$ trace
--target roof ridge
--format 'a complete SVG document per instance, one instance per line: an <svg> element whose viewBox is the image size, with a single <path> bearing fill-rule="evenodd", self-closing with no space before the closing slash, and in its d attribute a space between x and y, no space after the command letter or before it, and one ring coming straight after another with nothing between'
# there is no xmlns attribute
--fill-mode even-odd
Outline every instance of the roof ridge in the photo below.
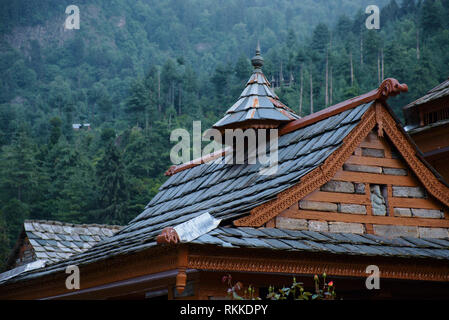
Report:
<svg viewBox="0 0 449 320"><path fill-rule="evenodd" d="M447 89L449 82L449 78L435 86L429 90L422 96L404 106L402 109L405 110L409 109L415 106L419 106L431 101L436 100L443 98L447 96L447 94L445 95L434 97L437 93ZM430 100L425 99L423 98L430 97Z"/></svg>
<svg viewBox="0 0 449 320"><path fill-rule="evenodd" d="M231 147L227 146L229 147L222 148L219 150L200 157L185 163L178 165L172 165L165 173L166 176L170 176L181 171L203 164L210 162L217 159L218 158L224 156L226 153Z"/></svg>
<svg viewBox="0 0 449 320"><path fill-rule="evenodd" d="M26 219L25 221L24 219L24 224L27 223L34 223L52 225L68 226L73 227L82 227L86 228L91 227L95 227L111 229L120 229L124 226L117 225L99 224L95 223L91 224L77 224L65 222L63 222L55 220L48 220L42 219L44 220L34 219Z"/></svg>

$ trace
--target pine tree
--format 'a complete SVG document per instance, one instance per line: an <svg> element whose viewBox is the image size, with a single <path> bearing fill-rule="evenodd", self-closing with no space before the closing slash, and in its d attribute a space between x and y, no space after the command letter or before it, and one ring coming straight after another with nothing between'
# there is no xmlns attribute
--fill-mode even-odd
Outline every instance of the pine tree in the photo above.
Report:
<svg viewBox="0 0 449 320"><path fill-rule="evenodd" d="M421 15L421 26L423 30L423 38L429 37L442 28L444 24L443 25L444 18L443 16L444 10L440 1L436 0L425 0L422 6Z"/></svg>
<svg viewBox="0 0 449 320"><path fill-rule="evenodd" d="M6 222L3 214L0 211L0 272L3 272L6 266L6 261L9 255L9 252L11 248L8 237L8 232Z"/></svg>
<svg viewBox="0 0 449 320"><path fill-rule="evenodd" d="M102 158L101 158L96 167L96 172L99 197L100 215L101 221L111 224L125 224L130 217L127 214L127 204L129 198L126 174L121 154L113 142L111 142L107 147Z"/></svg>
<svg viewBox="0 0 449 320"><path fill-rule="evenodd" d="M19 201L25 201L30 197L30 193L35 183L35 166L32 145L25 128L22 127L19 131L14 141L11 145L3 147L0 162L0 181L2 190L2 194L6 199L11 198L15 198Z"/></svg>

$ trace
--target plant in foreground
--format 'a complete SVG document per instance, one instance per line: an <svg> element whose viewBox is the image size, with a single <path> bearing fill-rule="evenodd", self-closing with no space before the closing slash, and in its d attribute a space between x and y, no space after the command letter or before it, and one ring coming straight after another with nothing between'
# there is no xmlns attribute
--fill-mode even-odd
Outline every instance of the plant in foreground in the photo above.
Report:
<svg viewBox="0 0 449 320"><path fill-rule="evenodd" d="M293 276L293 284L289 287L285 287L276 290L275 286L269 286L268 293L266 298L272 300L334 300L336 297L335 286L333 281L326 283L326 275L324 272L322 276L323 280L323 283L320 287L320 279L318 275L314 276L315 289L313 293L306 291L302 282L296 282L296 278ZM261 300L261 298L255 295L255 288L250 284L246 290L241 282L232 283L232 276L228 274L222 277L222 282L228 285L227 293L232 299L239 300ZM242 294L239 293L243 290Z"/></svg>

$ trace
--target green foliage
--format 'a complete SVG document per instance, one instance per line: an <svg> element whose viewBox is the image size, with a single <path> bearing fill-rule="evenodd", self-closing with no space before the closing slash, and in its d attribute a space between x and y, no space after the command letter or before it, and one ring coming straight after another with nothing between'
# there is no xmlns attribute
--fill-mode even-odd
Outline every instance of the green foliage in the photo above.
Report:
<svg viewBox="0 0 449 320"><path fill-rule="evenodd" d="M5 267L5 263L9 255L9 250L11 245L10 245L8 237L9 233L7 227L6 221L4 216L2 212L0 210L0 272L2 272L3 271Z"/></svg>
<svg viewBox="0 0 449 320"><path fill-rule="evenodd" d="M103 156L97 164L96 169L96 173L98 180L98 193L100 208L99 210L100 220L110 224L124 224L131 218L127 216L127 202L129 197L128 190L128 183L124 165L122 159L122 155L113 142L110 142L105 151Z"/></svg>
<svg viewBox="0 0 449 320"><path fill-rule="evenodd" d="M336 295L335 286L333 280L327 283L326 280L327 275L323 272L323 283L320 287L320 280L318 275L313 276L315 284L314 293L305 290L303 282L297 282L294 276L291 287L285 287L276 290L275 286L269 286L267 295L264 299L275 300L332 300L336 299ZM222 277L222 282L227 284L227 294L234 300L261 300L261 297L256 296L256 289L250 284L246 290L241 282L232 283L232 276L229 274Z"/></svg>

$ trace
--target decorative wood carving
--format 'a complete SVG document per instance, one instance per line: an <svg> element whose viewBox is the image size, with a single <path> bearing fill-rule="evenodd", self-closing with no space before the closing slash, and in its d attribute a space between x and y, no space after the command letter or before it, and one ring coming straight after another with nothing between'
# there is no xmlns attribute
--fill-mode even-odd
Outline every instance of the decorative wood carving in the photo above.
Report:
<svg viewBox="0 0 449 320"><path fill-rule="evenodd" d="M378 95L379 95L376 99L384 100L391 96L395 96L401 93L402 92L407 92L409 87L405 84L400 84L397 79L391 78L386 78L381 84L378 89Z"/></svg>
<svg viewBox="0 0 449 320"><path fill-rule="evenodd" d="M176 231L173 227L167 227L162 230L161 234L157 236L156 240L158 244L177 244L179 241L179 237Z"/></svg>
<svg viewBox="0 0 449 320"><path fill-rule="evenodd" d="M382 257L375 258L371 257L369 262L362 259L358 259L344 260L335 255L328 255L325 257L313 258L309 256L302 256L295 259L280 259L279 256L275 257L256 257L253 255L244 257L229 255L218 256L202 255L189 255L188 268L213 271L256 272L294 274L321 274L325 272L330 275L335 276L358 277L367 278L366 269L367 265L374 263L379 266L383 278L403 279L414 280L449 281L448 265L441 266L409 259L401 262L396 259L386 262L382 262Z"/></svg>
<svg viewBox="0 0 449 320"><path fill-rule="evenodd" d="M376 119L378 131L378 137L383 137L383 126L382 115L381 111L382 105L379 103L378 102L375 106Z"/></svg>

